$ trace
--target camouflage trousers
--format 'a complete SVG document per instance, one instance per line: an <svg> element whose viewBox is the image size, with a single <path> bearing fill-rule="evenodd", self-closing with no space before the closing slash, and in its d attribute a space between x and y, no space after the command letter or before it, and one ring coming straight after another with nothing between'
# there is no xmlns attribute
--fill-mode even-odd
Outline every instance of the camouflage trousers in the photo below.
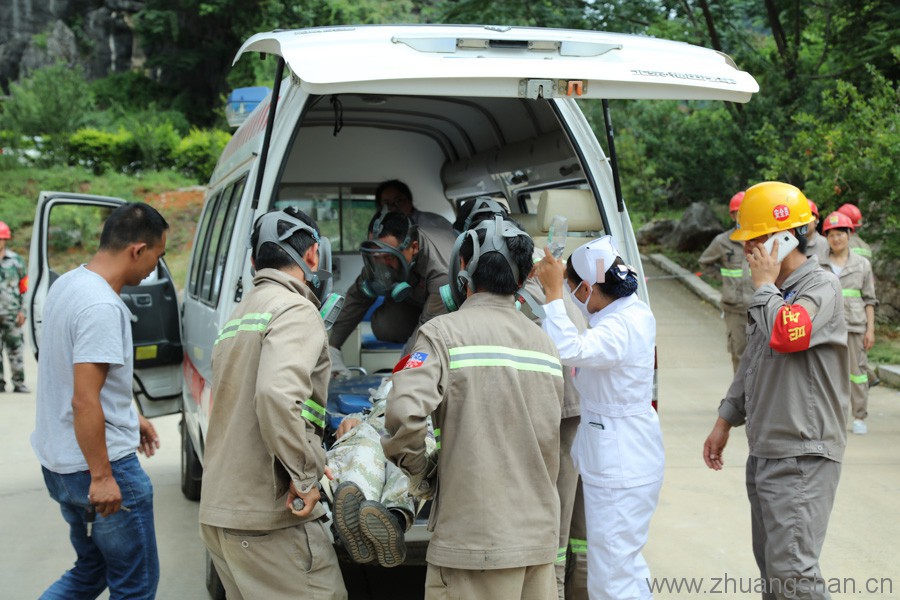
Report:
<svg viewBox="0 0 900 600"><path fill-rule="evenodd" d="M414 500L408 492L409 478L385 457L381 443L381 434L368 419L362 422L332 446L327 453L327 464L332 470L334 480L331 484L335 487L345 481L352 481L358 486L368 500L376 500L389 509L400 509L408 515L410 524L415 513Z"/></svg>
<svg viewBox="0 0 900 600"><path fill-rule="evenodd" d="M24 339L23 329L16 326L15 319L15 315L10 316L6 315L0 315L0 345L5 350L10 364L11 376L11 381L15 384L23 384L25 378L23 357ZM0 356L0 385L5 386L5 374L3 365L2 356Z"/></svg>

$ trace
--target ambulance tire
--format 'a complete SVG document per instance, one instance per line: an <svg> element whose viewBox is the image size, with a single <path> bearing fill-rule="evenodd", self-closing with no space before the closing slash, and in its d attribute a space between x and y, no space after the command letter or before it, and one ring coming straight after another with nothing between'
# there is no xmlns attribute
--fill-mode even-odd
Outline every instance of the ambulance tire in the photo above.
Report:
<svg viewBox="0 0 900 600"><path fill-rule="evenodd" d="M188 500L199 501L201 493L201 486L203 469L192 442L186 423L183 419L180 424L180 431L182 440L181 457L181 489L183 494Z"/></svg>
<svg viewBox="0 0 900 600"><path fill-rule="evenodd" d="M223 585L216 570L210 555L208 551L206 553L206 588L212 600L226 600L226 593Z"/></svg>

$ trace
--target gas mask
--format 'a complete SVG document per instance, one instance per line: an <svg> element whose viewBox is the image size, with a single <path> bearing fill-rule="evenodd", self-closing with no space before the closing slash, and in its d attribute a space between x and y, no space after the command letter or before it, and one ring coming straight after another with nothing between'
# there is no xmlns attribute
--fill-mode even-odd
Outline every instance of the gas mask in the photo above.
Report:
<svg viewBox="0 0 900 600"><path fill-rule="evenodd" d="M287 254L303 271L306 283L326 310L322 315L327 325L333 324L343 305L343 296L331 293L333 285L331 269L332 259L331 246L328 238L319 236L315 229L298 219L283 211L268 212L260 217L257 244L254 250L255 256L264 244L274 244ZM317 271L312 271L305 261L287 241L292 236L299 231L306 231L319 243L318 251L319 265ZM282 234L278 234L278 224L281 220L288 223L292 226Z"/></svg>
<svg viewBox="0 0 900 600"><path fill-rule="evenodd" d="M415 257L409 262L402 253L412 244L415 227L410 220L406 235L397 248L379 240L382 230L382 219L386 213L382 212L372 227L373 239L361 243L360 250L364 264L364 270L361 291L369 297L386 296L397 302L405 301L412 292L412 287L408 282L411 270L415 264Z"/></svg>
<svg viewBox="0 0 900 600"><path fill-rule="evenodd" d="M505 239L521 236L527 236L527 234L510 222L504 220L500 214L496 214L492 219L484 219L473 228L462 233L458 236L451 253L450 262L450 283L440 287L441 299L449 312L457 311L466 298L466 289L475 292L473 276L477 269L480 257L492 252L501 253L509 266L515 281L521 281L518 267L509 252ZM471 238L473 243L473 253L465 268L460 267L460 250L467 238ZM518 289L516 296L528 301L533 310L538 310L542 313L542 309L524 289ZM478 235L479 230L485 230L485 238L483 244L479 242Z"/></svg>
<svg viewBox="0 0 900 600"><path fill-rule="evenodd" d="M494 216L499 215L504 216L508 216L508 210L501 203L494 199L486 196L480 196L472 200L473 205L467 217L461 223L458 219L454 224L454 228L458 234L467 231L470 227L473 221L480 215L489 215Z"/></svg>

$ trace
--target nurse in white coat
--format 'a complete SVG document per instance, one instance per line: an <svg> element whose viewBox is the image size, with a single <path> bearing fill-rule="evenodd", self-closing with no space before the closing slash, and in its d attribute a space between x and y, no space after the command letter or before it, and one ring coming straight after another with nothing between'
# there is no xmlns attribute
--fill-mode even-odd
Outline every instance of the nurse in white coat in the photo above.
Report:
<svg viewBox="0 0 900 600"><path fill-rule="evenodd" d="M635 295L638 283L635 272L624 264L609 235L594 240L576 249L566 265L547 254L534 269L546 292L546 317L541 325L557 345L563 365L576 368L574 381L582 399L582 415L572 454L582 478L588 536L588 586L591 600L620 600L652 598L649 569L641 551L647 541L650 521L656 508L663 477L664 454L658 418L651 404L654 371L656 323L650 308ZM562 298L565 288L584 314L590 328L581 334L567 317Z"/></svg>

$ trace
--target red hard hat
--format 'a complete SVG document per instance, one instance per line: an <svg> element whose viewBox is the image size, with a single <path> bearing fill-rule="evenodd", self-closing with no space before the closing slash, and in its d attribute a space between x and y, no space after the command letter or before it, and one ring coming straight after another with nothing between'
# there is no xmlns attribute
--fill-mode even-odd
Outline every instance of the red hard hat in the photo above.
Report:
<svg viewBox="0 0 900 600"><path fill-rule="evenodd" d="M729 205L729 212L734 212L738 210L742 201L744 197L745 193L744 191L738 191L731 199Z"/></svg>
<svg viewBox="0 0 900 600"><path fill-rule="evenodd" d="M851 231L856 230L854 224L849 216L841 212L835 211L827 216L822 227L823 233L829 231L830 229L843 228L849 228Z"/></svg>
<svg viewBox="0 0 900 600"><path fill-rule="evenodd" d="M0 240L6 240L11 239L11 231L9 226L4 222L0 220Z"/></svg>
<svg viewBox="0 0 900 600"><path fill-rule="evenodd" d="M854 227L858 227L862 225L862 215L860 209L856 205L845 203L838 208L837 212L841 213L849 217L852 222Z"/></svg>
<svg viewBox="0 0 900 600"><path fill-rule="evenodd" d="M819 218L819 212L817 206L813 201L808 199L809 205L810 208L812 212L816 217L817 218Z"/></svg>

